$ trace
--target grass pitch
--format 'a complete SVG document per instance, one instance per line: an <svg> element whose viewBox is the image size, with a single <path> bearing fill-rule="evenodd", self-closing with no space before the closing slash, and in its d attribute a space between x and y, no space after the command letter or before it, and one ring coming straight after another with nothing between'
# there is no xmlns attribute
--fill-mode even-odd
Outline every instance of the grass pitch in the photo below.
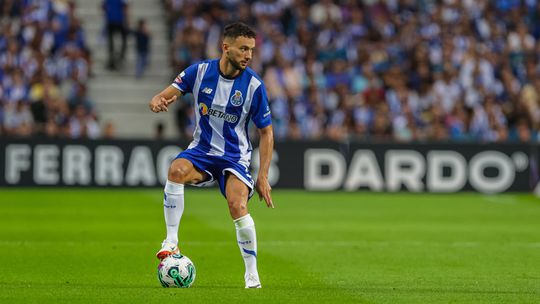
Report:
<svg viewBox="0 0 540 304"><path fill-rule="evenodd" d="M259 246L259 269L264 289L247 291L243 287L243 265L236 242L234 228L225 203L217 190L198 190L186 188L186 204L180 234L182 252L193 260L197 269L197 277L191 289L165 289L160 286L156 274L157 260L154 256L165 234L161 190L35 189L0 189L0 303L302 303L540 303L540 200L528 194L487 196L476 194L431 195L427 194L311 193L296 191L274 191L275 210L268 209L255 198L249 204L256 223Z"/></svg>

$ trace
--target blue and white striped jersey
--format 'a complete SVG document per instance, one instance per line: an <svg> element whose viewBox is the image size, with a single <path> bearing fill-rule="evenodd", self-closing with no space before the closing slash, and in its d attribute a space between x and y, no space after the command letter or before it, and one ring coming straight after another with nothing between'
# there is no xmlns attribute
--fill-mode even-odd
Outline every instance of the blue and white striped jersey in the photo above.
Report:
<svg viewBox="0 0 540 304"><path fill-rule="evenodd" d="M263 83L253 70L247 68L236 77L232 79L222 75L219 69L219 59L205 61L192 65L179 74L175 79L172 85L178 89L184 94L193 93L196 109L196 126L193 136L193 140L187 149L193 149L209 155L219 156L239 163L248 167L250 161L252 147L248 137L248 126L250 118L259 129L271 125L271 113L268 103L267 93Z"/></svg>

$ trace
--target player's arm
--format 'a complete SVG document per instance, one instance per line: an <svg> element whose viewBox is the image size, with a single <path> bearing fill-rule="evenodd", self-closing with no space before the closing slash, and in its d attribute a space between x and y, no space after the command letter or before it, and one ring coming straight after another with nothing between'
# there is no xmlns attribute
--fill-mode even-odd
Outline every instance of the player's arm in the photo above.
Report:
<svg viewBox="0 0 540 304"><path fill-rule="evenodd" d="M273 135L273 129L271 124L269 126L259 129L258 130L260 137L259 151L260 159L260 165L256 185L256 189L259 195L259 199L264 199L268 207L274 208L273 202L271 196L271 187L268 181L268 174L271 161L272 157L274 142Z"/></svg>
<svg viewBox="0 0 540 304"><path fill-rule="evenodd" d="M150 110L156 113L163 111L168 112L168 106L176 100L180 96L182 92L177 88L172 85L170 85L162 91L153 97L149 104Z"/></svg>

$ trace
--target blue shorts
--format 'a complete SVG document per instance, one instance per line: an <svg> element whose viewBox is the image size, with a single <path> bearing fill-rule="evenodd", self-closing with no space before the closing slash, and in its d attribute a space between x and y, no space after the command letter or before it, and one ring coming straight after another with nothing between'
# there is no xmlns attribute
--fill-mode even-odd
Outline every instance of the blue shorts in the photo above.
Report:
<svg viewBox="0 0 540 304"><path fill-rule="evenodd" d="M254 193L254 182L251 176L248 168L241 164L226 159L222 157L208 155L203 152L200 152L194 149L187 149L178 154L175 159L182 158L189 160L196 168L207 173L209 177L209 179L193 185L201 187L210 185L217 181L222 194L226 199L225 184L226 171L232 173L245 184L247 185L250 190L249 197L248 199L252 197Z"/></svg>

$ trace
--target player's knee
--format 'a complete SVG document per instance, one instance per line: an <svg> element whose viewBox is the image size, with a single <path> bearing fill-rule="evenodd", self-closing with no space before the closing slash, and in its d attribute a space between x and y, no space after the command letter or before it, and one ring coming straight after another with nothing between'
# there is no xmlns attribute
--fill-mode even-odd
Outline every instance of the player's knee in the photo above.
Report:
<svg viewBox="0 0 540 304"><path fill-rule="evenodd" d="M178 165L172 165L169 169L168 175L168 179L171 181L182 184L186 182L189 174L189 170L184 166Z"/></svg>
<svg viewBox="0 0 540 304"><path fill-rule="evenodd" d="M240 214L244 213L247 209L247 204L241 200L239 199L227 199L228 206L231 213L232 214Z"/></svg>

